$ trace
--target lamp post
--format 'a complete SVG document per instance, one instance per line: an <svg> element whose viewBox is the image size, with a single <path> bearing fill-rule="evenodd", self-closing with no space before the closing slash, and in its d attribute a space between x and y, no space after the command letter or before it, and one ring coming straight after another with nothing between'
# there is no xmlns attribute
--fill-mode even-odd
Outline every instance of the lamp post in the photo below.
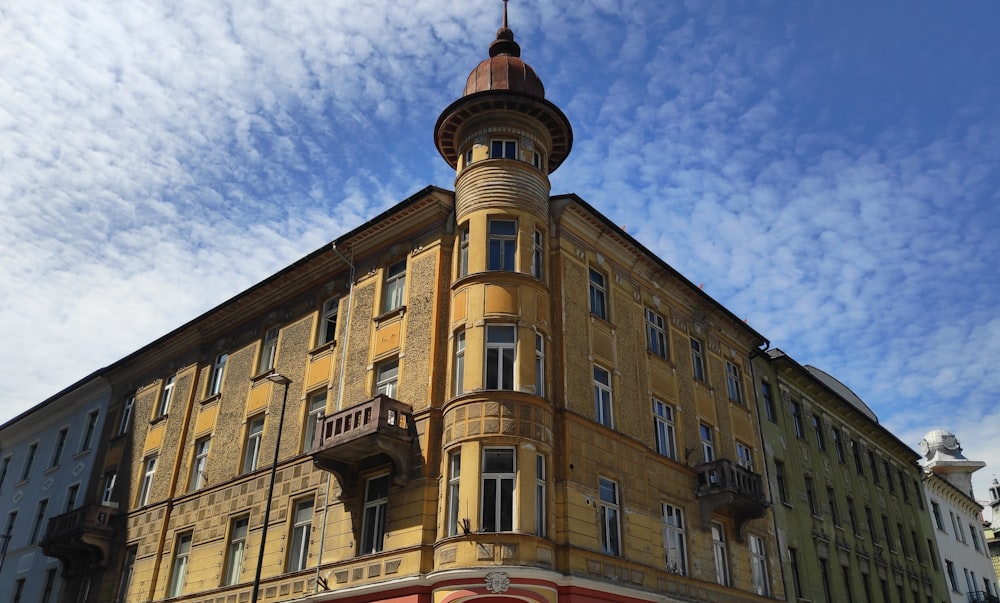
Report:
<svg viewBox="0 0 1000 603"><path fill-rule="evenodd" d="M272 498L276 479L276 475L282 431L289 385L291 381L288 377L276 372L268 375L264 378L270 381L284 386L282 402L271 470L260 543L251 599L251 603L257 603L268 527Z"/></svg>

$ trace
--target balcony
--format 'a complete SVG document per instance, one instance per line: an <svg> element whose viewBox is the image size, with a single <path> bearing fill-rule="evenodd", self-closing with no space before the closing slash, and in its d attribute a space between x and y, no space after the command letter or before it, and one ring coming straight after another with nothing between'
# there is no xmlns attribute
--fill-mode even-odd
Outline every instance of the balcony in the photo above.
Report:
<svg viewBox="0 0 1000 603"><path fill-rule="evenodd" d="M337 478L341 486L341 497L346 498L355 495L356 477L359 472L383 463L388 459L392 464L393 481L398 485L404 485L409 479L414 452L415 434L412 418L412 408L408 405L381 394L365 402L320 418L310 453L317 467L332 472Z"/></svg>
<svg viewBox="0 0 1000 603"><path fill-rule="evenodd" d="M968 594L968 599L969 603L1000 603L1000 598L999 598L991 593L983 591L970 591Z"/></svg>
<svg viewBox="0 0 1000 603"><path fill-rule="evenodd" d="M769 505L764 493L763 482L760 475L727 459L721 459L696 466L698 484L695 492L699 502L702 529L709 530L711 514L718 509L727 513L735 520L740 542L744 539L744 522L763 517Z"/></svg>
<svg viewBox="0 0 1000 603"><path fill-rule="evenodd" d="M63 565L63 574L72 576L79 571L95 566L103 567L107 562L115 536L117 519L119 513L116 507L97 505L88 505L51 518L48 523L45 535L41 542L43 552L47 555L59 559Z"/></svg>

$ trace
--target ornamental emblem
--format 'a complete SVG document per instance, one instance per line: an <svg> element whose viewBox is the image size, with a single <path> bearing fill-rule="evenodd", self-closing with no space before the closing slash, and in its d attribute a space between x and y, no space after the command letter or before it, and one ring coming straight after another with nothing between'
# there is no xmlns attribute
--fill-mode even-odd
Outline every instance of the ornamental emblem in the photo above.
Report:
<svg viewBox="0 0 1000 603"><path fill-rule="evenodd" d="M508 591L510 584L510 580L507 574L503 572L491 572L485 576L486 588L489 591L494 594Z"/></svg>

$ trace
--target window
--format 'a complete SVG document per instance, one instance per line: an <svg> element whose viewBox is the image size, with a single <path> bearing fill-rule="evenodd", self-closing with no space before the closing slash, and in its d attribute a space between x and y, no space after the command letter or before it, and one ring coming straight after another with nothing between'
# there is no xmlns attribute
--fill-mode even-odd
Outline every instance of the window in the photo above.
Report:
<svg viewBox="0 0 1000 603"><path fill-rule="evenodd" d="M461 455L460 451L455 451L448 454L448 495L447 506L446 531L447 535L452 536L457 535L459 531L460 495Z"/></svg>
<svg viewBox="0 0 1000 603"><path fill-rule="evenodd" d="M488 235L487 240L488 252L487 269L493 271L515 271L516 244L517 240L517 224L516 220L500 219L489 219L488 224Z"/></svg>
<svg viewBox="0 0 1000 603"><path fill-rule="evenodd" d="M825 452L826 448L823 424L822 417L817 413L812 414L812 421L818 449Z"/></svg>
<svg viewBox="0 0 1000 603"><path fill-rule="evenodd" d="M469 275L469 230L467 225L461 229L459 236L458 276L460 278Z"/></svg>
<svg viewBox="0 0 1000 603"><path fill-rule="evenodd" d="M207 396L211 397L220 393L222 388L224 372L227 361L228 355L224 353L217 356L213 364L208 387Z"/></svg>
<svg viewBox="0 0 1000 603"><path fill-rule="evenodd" d="M514 390L514 366L516 351L516 327L512 325L486 325L486 368L485 373L486 381L485 388L493 390Z"/></svg>
<svg viewBox="0 0 1000 603"><path fill-rule="evenodd" d="M824 599L825 603L833 603L830 583L828 561L822 558L819 561L821 576L822 590L824 594ZM885 601L890 601L887 597Z"/></svg>
<svg viewBox="0 0 1000 603"><path fill-rule="evenodd" d="M807 476L804 478L805 484L805 488L807 500L811 515L815 516L819 516L819 511L817 507L812 477Z"/></svg>
<svg viewBox="0 0 1000 603"><path fill-rule="evenodd" d="M537 453L536 458L535 508L535 516L536 522L535 531L538 536L542 537L546 537L547 533L547 513L546 494L547 490L546 469L546 456Z"/></svg>
<svg viewBox="0 0 1000 603"><path fill-rule="evenodd" d="M473 150L474 149L470 148L465 151L464 160L464 166L467 167L473 160Z"/></svg>
<svg viewBox="0 0 1000 603"><path fill-rule="evenodd" d="M101 502L103 505L113 501L114 491L116 481L117 473L116 471L109 471L104 475Z"/></svg>
<svg viewBox="0 0 1000 603"><path fill-rule="evenodd" d="M44 530L42 528L45 522L45 515L47 511L48 501L46 498L37 502L36 515L33 525L29 543L34 544L38 542L44 534Z"/></svg>
<svg viewBox="0 0 1000 603"><path fill-rule="evenodd" d="M228 544L226 550L222 586L238 584L245 555L246 543L249 521L249 517L241 517L232 520L230 524Z"/></svg>
<svg viewBox="0 0 1000 603"><path fill-rule="evenodd" d="M5 544L9 549L9 544L12 537L12 533L18 514L16 510L9 512L7 521L6 528L4 532L5 538Z"/></svg>
<svg viewBox="0 0 1000 603"><path fill-rule="evenodd" d="M686 558L686 530L683 511L681 508L662 502L663 518L663 535L665 554L666 569L670 572L683 575L687 575Z"/></svg>
<svg viewBox="0 0 1000 603"><path fill-rule="evenodd" d="M802 422L801 407L799 401L792 400L790 403L790 407L795 436L800 439L803 438L804 432Z"/></svg>
<svg viewBox="0 0 1000 603"><path fill-rule="evenodd" d="M961 592L959 588L954 566L953 562L946 559L945 562L946 568L946 572L949 580L949 584L952 591L957 592Z"/></svg>
<svg viewBox="0 0 1000 603"><path fill-rule="evenodd" d="M3 485L5 481L9 468L11 461L11 457L7 455L0 464L0 490L2 490Z"/></svg>
<svg viewBox="0 0 1000 603"><path fill-rule="evenodd" d="M656 441L657 452L662 455L677 460L674 418L674 411L672 407L654 398L652 401L654 420L654 430Z"/></svg>
<svg viewBox="0 0 1000 603"><path fill-rule="evenodd" d="M87 425L85 429L84 436L81 442L80 452L86 451L91 449L98 424L99 414L99 410L95 410L88 414Z"/></svg>
<svg viewBox="0 0 1000 603"><path fill-rule="evenodd" d="M262 345L258 368L258 373L263 373L269 371L275 367L277 349L279 334L279 327L271 327L265 333Z"/></svg>
<svg viewBox="0 0 1000 603"><path fill-rule="evenodd" d="M188 532L178 536L176 543L173 561L167 593L168 597L176 597L182 594L184 585L191 547L192 537L192 533Z"/></svg>
<svg viewBox="0 0 1000 603"><path fill-rule="evenodd" d="M897 522L897 534L900 545L900 549L904 555L904 556L909 557L909 552L907 549L907 543L905 538L905 534L903 524Z"/></svg>
<svg viewBox="0 0 1000 603"><path fill-rule="evenodd" d="M867 506L865 507L866 525L873 544L877 544L876 534L872 509Z"/></svg>
<svg viewBox="0 0 1000 603"><path fill-rule="evenodd" d="M860 446L857 441L852 440L851 443L852 455L854 459L856 471L858 475L863 476L864 474L864 470L863 463L861 459L861 453Z"/></svg>
<svg viewBox="0 0 1000 603"><path fill-rule="evenodd" d="M517 159L517 142L513 140L495 139L491 141L490 154L490 158Z"/></svg>
<svg viewBox="0 0 1000 603"><path fill-rule="evenodd" d="M361 544L359 553L363 555L382 551L384 542L389 486L389 475L385 474L374 478L368 479L366 483L362 524Z"/></svg>
<svg viewBox="0 0 1000 603"><path fill-rule="evenodd" d="M827 487L827 497L830 514L833 521L834 526L840 527L840 515L837 508L835 492L832 487Z"/></svg>
<svg viewBox="0 0 1000 603"><path fill-rule="evenodd" d="M847 509L850 523L852 530L856 535L860 533L858 527L857 519L856 514L853 498L849 497L847 499Z"/></svg>
<svg viewBox="0 0 1000 603"><path fill-rule="evenodd" d="M837 458L840 463L845 463L846 459L843 446L842 437L840 430L836 428L832 428L831 433Z"/></svg>
<svg viewBox="0 0 1000 603"><path fill-rule="evenodd" d="M896 551L895 543L892 538L892 534L888 517L887 515L883 514L882 516L882 520L885 542L891 551Z"/></svg>
<svg viewBox="0 0 1000 603"><path fill-rule="evenodd" d="M913 548L913 552L918 562L923 563L923 555L921 551L919 540L916 530L911 530L911 540Z"/></svg>
<svg viewBox="0 0 1000 603"><path fill-rule="evenodd" d="M647 345L647 350L652 353L662 358L667 358L668 351L665 326L663 316L645 307L645 318Z"/></svg>
<svg viewBox="0 0 1000 603"><path fill-rule="evenodd" d="M157 462L157 457L154 455L146 458L144 462L143 473L137 505L139 507L148 504L150 498L153 480L155 474Z"/></svg>
<svg viewBox="0 0 1000 603"><path fill-rule="evenodd" d="M68 428L63 428L58 432L56 444L50 467L55 467L59 465L65 448L65 444L68 436Z"/></svg>
<svg viewBox="0 0 1000 603"><path fill-rule="evenodd" d="M339 311L339 298L331 298L324 302L320 319L320 327L318 344L322 345L331 342L335 340L338 315Z"/></svg>
<svg viewBox="0 0 1000 603"><path fill-rule="evenodd" d="M772 386L766 382L761 382L761 392L765 410L765 414L768 420L773 423L777 423L777 415L774 403Z"/></svg>
<svg viewBox="0 0 1000 603"><path fill-rule="evenodd" d="M403 260L389 266L385 272L385 279L382 311L386 313L401 307L404 303L404 295L406 272L406 262Z"/></svg>
<svg viewBox="0 0 1000 603"><path fill-rule="evenodd" d="M481 528L482 532L506 532L513 531L514 497L516 473L515 468L515 451L511 448L485 448L483 454L482 487L482 505Z"/></svg>
<svg viewBox="0 0 1000 603"><path fill-rule="evenodd" d="M535 382L536 394L541 397L545 397L545 363L544 336L537 333L535 335Z"/></svg>
<svg viewBox="0 0 1000 603"><path fill-rule="evenodd" d="M167 378L162 389L157 410L157 417L162 417L168 414L175 384L175 376Z"/></svg>
<svg viewBox="0 0 1000 603"><path fill-rule="evenodd" d="M454 340L454 395L458 396L464 393L465 351L466 342L464 329L456 332Z"/></svg>
<svg viewBox="0 0 1000 603"><path fill-rule="evenodd" d="M703 453L703 460L706 464L715 460L714 439L712 427L705 424L700 424L700 434Z"/></svg>
<svg viewBox="0 0 1000 603"><path fill-rule="evenodd" d="M713 522L711 525L711 529L713 545L713 551L716 579L717 583L724 586L730 586L730 580L728 562L727 545L725 540L724 529L721 524Z"/></svg>
<svg viewBox="0 0 1000 603"><path fill-rule="evenodd" d="M753 472L753 462L751 449L747 446L739 442L736 443L738 462L739 465Z"/></svg>
<svg viewBox="0 0 1000 603"><path fill-rule="evenodd" d="M188 491L192 492L202 488L205 484L205 471L210 445L210 438L204 437L196 440L194 447L194 457L189 478Z"/></svg>
<svg viewBox="0 0 1000 603"><path fill-rule="evenodd" d="M533 234L532 270L532 276L539 279L544 278L544 241L542 231L535 230Z"/></svg>
<svg viewBox="0 0 1000 603"><path fill-rule="evenodd" d="M320 420L325 412L327 393L324 391L313 394L309 397L303 435L303 450L307 450L311 449L313 444Z"/></svg>
<svg viewBox="0 0 1000 603"><path fill-rule="evenodd" d="M884 460L883 463L885 474L885 479L889 489L890 493L894 492L895 490L892 472L890 464L887 460Z"/></svg>
<svg viewBox="0 0 1000 603"><path fill-rule="evenodd" d="M391 398L395 398L397 394L398 377L399 369L398 371L399 364L398 359L392 359L378 365L376 373L376 380L375 395L382 394Z"/></svg>
<svg viewBox="0 0 1000 603"><path fill-rule="evenodd" d="M980 546L975 526L971 524L968 525L971 539L973 543L974 547L977 552L982 552L982 548Z"/></svg>
<svg viewBox="0 0 1000 603"><path fill-rule="evenodd" d="M16 580L14 594L12 599L13 603L20 603L22 600L23 593L26 580L25 578L21 578Z"/></svg>
<svg viewBox="0 0 1000 603"><path fill-rule="evenodd" d="M871 471L873 482L877 484L881 483L874 453L870 450L868 450L869 463Z"/></svg>
<svg viewBox="0 0 1000 603"><path fill-rule="evenodd" d="M927 544L927 548L929 552L929 557L935 570L938 570L939 568L937 557L932 539L929 538L926 540Z"/></svg>
<svg viewBox="0 0 1000 603"><path fill-rule="evenodd" d="M949 512L955 537L959 542L965 543L965 539L964 534L961 528L959 521L953 512Z"/></svg>
<svg viewBox="0 0 1000 603"><path fill-rule="evenodd" d="M779 461L775 461L775 475L780 502L787 504L789 503L785 481L785 471L783 462Z"/></svg>
<svg viewBox="0 0 1000 603"><path fill-rule="evenodd" d="M292 525L289 550L286 571L290 572L299 571L306 568L307 561L314 503L312 499L298 501L294 506L292 516Z"/></svg>
<svg viewBox="0 0 1000 603"><path fill-rule="evenodd" d="M849 565L845 566L841 566L842 579L845 592L846 592L848 601L852 601L854 600L852 588L851 584L850 567Z"/></svg>
<svg viewBox="0 0 1000 603"><path fill-rule="evenodd" d="M126 433L130 426L131 421L134 408L134 404L135 400L134 396L129 396L124 403L120 422L118 432L119 435Z"/></svg>
<svg viewBox="0 0 1000 603"><path fill-rule="evenodd" d="M128 592L131 584L131 580L133 576L135 560L137 555L137 545L127 548L116 599L115 597L115 603L125 603Z"/></svg>
<svg viewBox="0 0 1000 603"><path fill-rule="evenodd" d="M690 339L691 356L693 376L695 380L703 382L706 380L706 376L703 352L703 346L700 340L693 338Z"/></svg>
<svg viewBox="0 0 1000 603"><path fill-rule="evenodd" d="M79 489L79 484L75 484L70 486L67 490L66 503L65 502L64 512L68 512L73 510L76 506L76 502L78 497Z"/></svg>
<svg viewBox="0 0 1000 603"><path fill-rule="evenodd" d="M248 419L241 472L245 473L251 472L257 469L259 460L264 424L264 415L259 415Z"/></svg>
<svg viewBox="0 0 1000 603"><path fill-rule="evenodd" d="M754 535L749 535L749 543L751 562L751 571L754 593L761 596L769 596L769 585L766 550L764 539Z"/></svg>
<svg viewBox="0 0 1000 603"><path fill-rule="evenodd" d="M603 552L610 555L620 556L622 552L620 538L620 522L619 518L620 506L618 487L617 482L600 477L599 482L600 499L601 543Z"/></svg>
<svg viewBox="0 0 1000 603"><path fill-rule="evenodd" d="M737 404L743 405L744 401L742 391L742 385L739 367L726 360L725 365L727 380L727 387L729 400Z"/></svg>
<svg viewBox="0 0 1000 603"><path fill-rule="evenodd" d="M613 428L613 417L611 377L608 371L594 364L593 370L594 380L595 412L597 422L609 428Z"/></svg>
<svg viewBox="0 0 1000 603"><path fill-rule="evenodd" d="M797 549L793 548L788 548L789 562L789 566L792 574L794 593L797 598L802 598L803 594L797 554ZM870 596L866 600L871 601Z"/></svg>
<svg viewBox="0 0 1000 603"><path fill-rule="evenodd" d="M910 502L908 490L903 471L902 469L898 469L897 474L899 482L900 489L902 493L905 502Z"/></svg>
<svg viewBox="0 0 1000 603"><path fill-rule="evenodd" d="M37 452L38 443L36 442L30 445L28 449L28 456L27 456L22 470L21 481L29 479L31 471Z"/></svg>
<svg viewBox="0 0 1000 603"><path fill-rule="evenodd" d="M607 320L606 282L604 275L598 272L593 269L589 269L589 305L591 313L601 319Z"/></svg>

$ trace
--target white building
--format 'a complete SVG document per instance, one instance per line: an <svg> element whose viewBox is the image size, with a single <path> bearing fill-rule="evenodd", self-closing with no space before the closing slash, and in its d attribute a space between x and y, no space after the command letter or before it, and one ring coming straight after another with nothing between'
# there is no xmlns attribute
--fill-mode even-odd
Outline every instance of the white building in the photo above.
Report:
<svg viewBox="0 0 1000 603"><path fill-rule="evenodd" d="M997 581L983 533L982 507L974 498L971 477L972 473L985 466L985 462L968 460L962 454L962 449L955 435L945 430L937 429L926 434L920 445L924 456L924 483L928 506L936 532L941 568L945 575L953 603L998 603Z"/></svg>
<svg viewBox="0 0 1000 603"><path fill-rule="evenodd" d="M0 580L6 600L45 603L57 601L63 588L63 568L58 559L45 554L42 547L50 519L81 507L87 496L102 440L102 434L111 388L103 378L95 378L74 385L63 392L0 426L0 563Z"/></svg>

